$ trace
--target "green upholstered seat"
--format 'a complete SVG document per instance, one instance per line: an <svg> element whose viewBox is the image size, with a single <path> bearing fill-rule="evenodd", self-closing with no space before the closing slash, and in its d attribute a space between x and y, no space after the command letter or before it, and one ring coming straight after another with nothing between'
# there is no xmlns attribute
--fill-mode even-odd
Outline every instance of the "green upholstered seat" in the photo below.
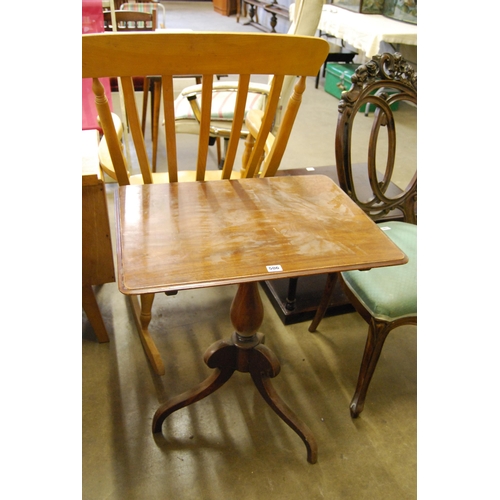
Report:
<svg viewBox="0 0 500 500"><path fill-rule="evenodd" d="M406 265L373 269L368 271L349 271L341 274L346 284L352 292L370 313L374 317L380 320L391 321L404 317L417 316L417 226L413 224L392 221L378 224L385 233L410 259Z"/></svg>

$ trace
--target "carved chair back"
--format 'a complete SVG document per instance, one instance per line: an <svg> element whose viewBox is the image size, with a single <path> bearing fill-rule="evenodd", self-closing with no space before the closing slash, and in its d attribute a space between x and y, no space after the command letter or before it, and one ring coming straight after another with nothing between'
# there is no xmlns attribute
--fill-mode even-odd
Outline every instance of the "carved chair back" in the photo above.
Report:
<svg viewBox="0 0 500 500"><path fill-rule="evenodd" d="M339 112L336 133L335 150L338 177L341 188L374 220L380 220L389 213L393 214L399 212L399 218L407 222L416 224L417 177L416 164L416 157L410 160L403 158L402 162L410 161L412 166L404 181L400 180L395 194L392 188L397 168L402 166L398 164L396 133L396 114L405 115L405 108L415 119L417 99L417 74L413 67L399 54L387 54L377 55L369 62L358 67L352 77L352 87L343 93L338 108ZM365 119L373 110L373 121L368 136L367 159L364 184L370 186L369 193L360 188L359 172L354 172L359 165L353 162L354 155L359 153L360 146L355 140L354 126L355 118Z"/></svg>

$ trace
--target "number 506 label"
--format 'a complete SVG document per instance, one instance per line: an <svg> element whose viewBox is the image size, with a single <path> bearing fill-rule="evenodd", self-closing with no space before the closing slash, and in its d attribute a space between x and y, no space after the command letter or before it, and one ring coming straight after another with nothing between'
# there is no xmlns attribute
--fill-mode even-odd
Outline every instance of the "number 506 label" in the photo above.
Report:
<svg viewBox="0 0 500 500"><path fill-rule="evenodd" d="M283 271L281 265L268 265L270 266L266 266L268 272L278 272Z"/></svg>

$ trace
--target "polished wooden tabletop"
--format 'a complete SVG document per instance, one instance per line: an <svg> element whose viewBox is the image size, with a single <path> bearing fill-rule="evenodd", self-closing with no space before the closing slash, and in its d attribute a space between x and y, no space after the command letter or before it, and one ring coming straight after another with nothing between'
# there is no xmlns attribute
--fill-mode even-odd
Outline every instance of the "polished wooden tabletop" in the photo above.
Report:
<svg viewBox="0 0 500 500"><path fill-rule="evenodd" d="M239 283L403 264L408 259L391 241L330 178L320 175L299 176L124 186L119 188L116 200L118 235L117 241L119 288L122 293L133 295Z"/></svg>

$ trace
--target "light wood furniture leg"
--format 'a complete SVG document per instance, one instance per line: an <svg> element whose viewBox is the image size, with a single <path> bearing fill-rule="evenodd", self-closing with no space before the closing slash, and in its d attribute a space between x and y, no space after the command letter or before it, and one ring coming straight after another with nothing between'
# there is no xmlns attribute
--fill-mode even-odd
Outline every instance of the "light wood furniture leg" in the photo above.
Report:
<svg viewBox="0 0 500 500"><path fill-rule="evenodd" d="M317 444L311 431L292 411L279 396L272 385L270 379L278 375L280 371L280 364L274 353L262 343L263 335L257 332L263 320L263 306L260 298L257 282L240 284L231 308L231 321L235 329L231 339L218 341L208 348L204 356L204 362L215 371L204 381L196 387L178 396L171 399L157 409L153 419L153 433L161 432L162 424L167 417L174 412L198 401L213 393L227 381L235 371L250 373L253 381L263 398L281 419L295 431L303 441L307 450L307 461L313 464L317 462Z"/></svg>
<svg viewBox="0 0 500 500"><path fill-rule="evenodd" d="M82 271L82 306L99 342L110 342L93 290L93 285L99 285L115 281L114 270L114 261L110 233L110 229L105 188L99 163L98 152L99 133L95 130L82 131Z"/></svg>
<svg viewBox="0 0 500 500"><path fill-rule="evenodd" d="M82 306L87 316L87 317L93 328L97 338L100 343L109 342L109 338L96 300L93 289L91 285L82 285Z"/></svg>
<svg viewBox="0 0 500 500"><path fill-rule="evenodd" d="M153 340L152 339L148 329L151 318L151 311L154 298L154 294L146 294L141 296L140 302L137 296L130 296L129 298L132 306L134 319L136 324L143 347L154 371L158 375L165 375L165 368L159 352Z"/></svg>
<svg viewBox="0 0 500 500"><path fill-rule="evenodd" d="M160 114L161 92L161 77L152 77L153 92L152 93L152 171L156 173L157 157L158 144L159 122Z"/></svg>
<svg viewBox="0 0 500 500"><path fill-rule="evenodd" d="M245 140L243 153L242 158L241 176L246 178L247 166L249 161L251 153L255 143L255 139L251 133L247 135ZM263 152L258 164L258 168L256 170L256 176L260 175L261 166L265 158L265 153Z"/></svg>

